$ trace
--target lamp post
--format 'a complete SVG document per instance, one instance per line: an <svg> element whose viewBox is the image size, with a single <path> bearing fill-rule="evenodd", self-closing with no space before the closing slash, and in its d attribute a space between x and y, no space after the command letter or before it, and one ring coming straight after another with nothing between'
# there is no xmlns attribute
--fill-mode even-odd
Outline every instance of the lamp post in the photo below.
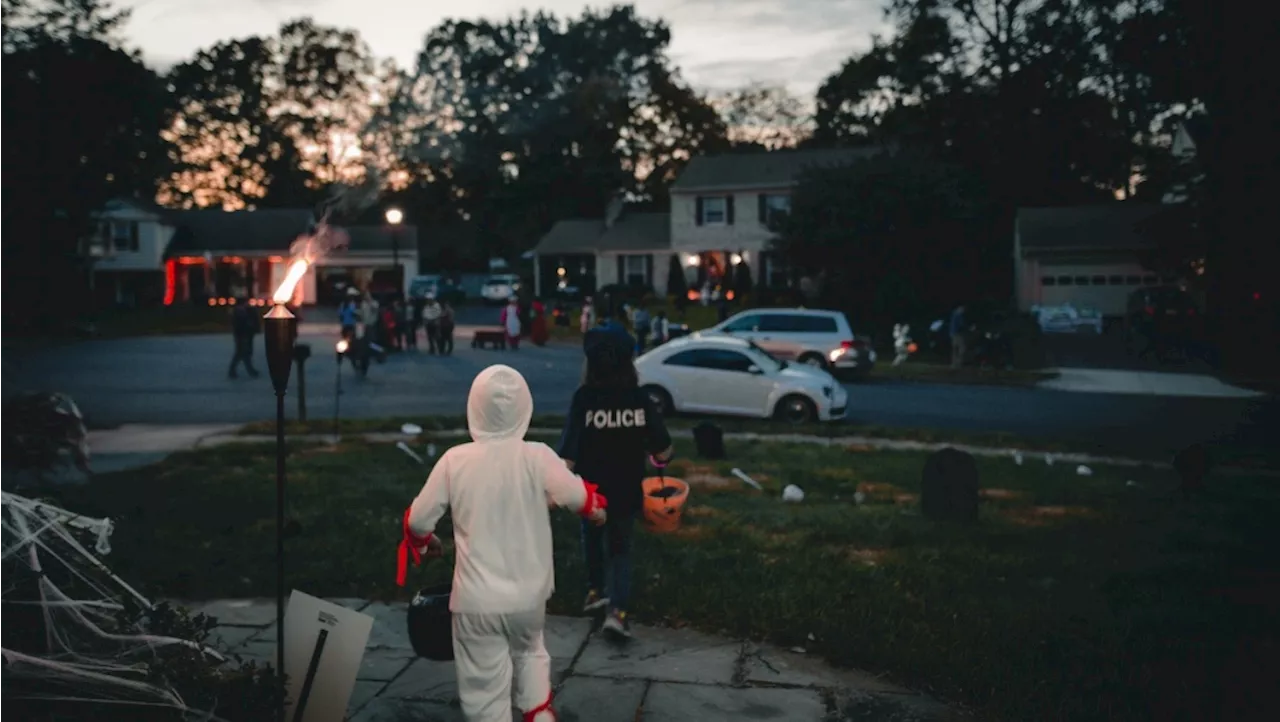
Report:
<svg viewBox="0 0 1280 722"><path fill-rule="evenodd" d="M342 392L341 377L342 366L345 354L349 348L349 342L345 339L341 339L336 344L335 348L336 352L337 370L335 378L335 402L333 427L334 443L337 444L340 439L339 424L340 396Z"/></svg>
<svg viewBox="0 0 1280 722"><path fill-rule="evenodd" d="M396 291L397 295L402 292L404 287L402 271L399 260L398 250L399 240L399 228L403 220L403 213L397 208L389 208L385 213L385 219L391 229L392 248L394 272L397 285Z"/></svg>

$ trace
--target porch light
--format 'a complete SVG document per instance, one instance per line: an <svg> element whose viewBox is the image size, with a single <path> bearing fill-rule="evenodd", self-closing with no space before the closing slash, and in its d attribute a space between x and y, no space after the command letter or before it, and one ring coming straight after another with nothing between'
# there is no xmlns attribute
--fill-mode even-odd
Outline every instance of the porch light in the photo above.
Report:
<svg viewBox="0 0 1280 722"><path fill-rule="evenodd" d="M700 265L701 261L700 256L693 254L689 254L686 258L686 265L690 267L696 267Z"/></svg>
<svg viewBox="0 0 1280 722"><path fill-rule="evenodd" d="M742 255L737 253L733 253L730 258L731 265L738 265L742 263L744 259Z"/></svg>

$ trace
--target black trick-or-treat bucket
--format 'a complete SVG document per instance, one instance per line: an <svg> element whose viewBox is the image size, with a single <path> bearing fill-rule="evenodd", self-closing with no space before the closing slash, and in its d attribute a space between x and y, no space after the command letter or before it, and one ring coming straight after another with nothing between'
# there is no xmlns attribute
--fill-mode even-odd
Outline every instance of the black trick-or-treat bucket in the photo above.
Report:
<svg viewBox="0 0 1280 722"><path fill-rule="evenodd" d="M454 661L454 653L452 642L452 620L449 606L451 591L451 583L421 589L409 604L407 615L409 636L414 651L419 656L436 661Z"/></svg>

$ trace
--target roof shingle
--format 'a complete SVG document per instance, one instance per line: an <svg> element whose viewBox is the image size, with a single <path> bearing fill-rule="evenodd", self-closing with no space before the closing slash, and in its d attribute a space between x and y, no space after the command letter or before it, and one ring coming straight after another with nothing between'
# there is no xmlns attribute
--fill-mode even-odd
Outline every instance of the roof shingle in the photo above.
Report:
<svg viewBox="0 0 1280 722"><path fill-rule="evenodd" d="M532 250L539 255L548 255L560 253L619 253L660 251L670 249L670 218L668 213L624 213L612 227L606 229L603 219L571 219L557 222Z"/></svg>
<svg viewBox="0 0 1280 722"><path fill-rule="evenodd" d="M1121 202L1081 206L1059 207L1021 208L1017 211L1016 224L1021 249L1036 251L1105 249L1112 250L1143 250L1153 245L1151 239L1140 232L1142 223L1168 208L1161 203Z"/></svg>
<svg viewBox="0 0 1280 722"><path fill-rule="evenodd" d="M784 187L794 185L805 170L814 167L836 167L874 156L887 150L878 146L852 148L787 150L699 156L693 157L671 187L671 192Z"/></svg>

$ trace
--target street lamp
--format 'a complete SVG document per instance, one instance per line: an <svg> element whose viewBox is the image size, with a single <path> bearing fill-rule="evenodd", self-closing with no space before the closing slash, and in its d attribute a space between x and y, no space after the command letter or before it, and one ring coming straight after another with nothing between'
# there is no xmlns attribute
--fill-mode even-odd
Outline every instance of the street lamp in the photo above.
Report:
<svg viewBox="0 0 1280 722"><path fill-rule="evenodd" d="M385 220L391 228L393 263L397 287L397 294L401 292L404 286L401 266L400 265L398 253L399 237L399 227L403 220L403 214L401 210L393 207L388 209L385 213Z"/></svg>

